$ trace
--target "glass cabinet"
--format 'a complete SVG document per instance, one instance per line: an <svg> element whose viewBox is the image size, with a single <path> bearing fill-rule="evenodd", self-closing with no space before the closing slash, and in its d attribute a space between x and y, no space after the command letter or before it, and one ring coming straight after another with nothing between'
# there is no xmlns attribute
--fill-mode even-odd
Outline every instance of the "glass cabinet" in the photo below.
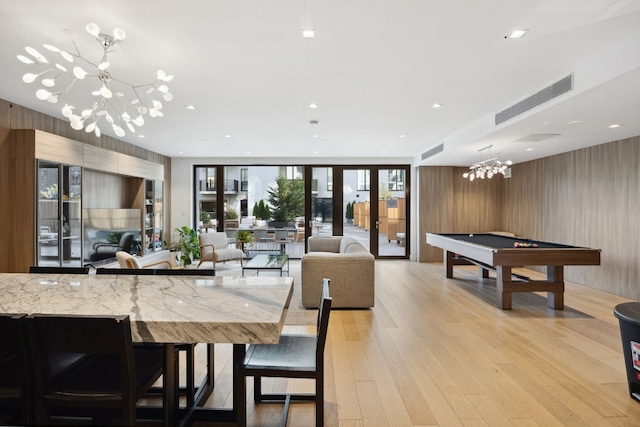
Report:
<svg viewBox="0 0 640 427"><path fill-rule="evenodd" d="M144 253L149 253L162 250L163 246L163 182L158 180L145 180L145 205L144 228L145 241L144 244Z"/></svg>
<svg viewBox="0 0 640 427"><path fill-rule="evenodd" d="M41 266L82 266L82 206L81 202L82 190L82 168L78 166L73 166L44 161L38 161L37 230L37 264Z"/></svg>

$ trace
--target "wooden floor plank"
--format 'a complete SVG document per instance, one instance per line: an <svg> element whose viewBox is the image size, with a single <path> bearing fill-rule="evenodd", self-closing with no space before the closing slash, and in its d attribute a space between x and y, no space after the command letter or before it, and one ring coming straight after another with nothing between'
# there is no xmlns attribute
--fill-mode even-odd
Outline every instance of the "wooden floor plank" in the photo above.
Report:
<svg viewBox="0 0 640 427"><path fill-rule="evenodd" d="M566 282L565 310L554 310L546 307L546 293L514 293L512 310L504 311L496 307L495 278L480 279L476 267L456 268L453 279L445 279L443 264L376 260L376 306L369 310L332 310L325 356L325 425L335 427L391 426L410 427L425 425L472 427L514 426L518 427L595 426L637 427L640 423L640 404L629 397L618 323L612 312L615 305L630 300ZM230 367L231 345L216 345L216 388L207 405L229 404L231 385ZM252 405L252 383L248 382L248 424L254 426L275 425L281 414L282 405ZM293 405L288 426L308 426L315 414L313 404ZM300 390L308 389L309 385L291 380L265 381L266 387ZM313 333L313 328L287 325L285 331ZM544 277L542 273L518 268L518 273L534 278Z"/></svg>

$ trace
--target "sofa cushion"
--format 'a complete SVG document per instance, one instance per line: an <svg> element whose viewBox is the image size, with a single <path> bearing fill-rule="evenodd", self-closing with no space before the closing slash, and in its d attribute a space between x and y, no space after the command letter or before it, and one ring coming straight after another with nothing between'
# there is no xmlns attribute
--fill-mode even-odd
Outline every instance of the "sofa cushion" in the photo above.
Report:
<svg viewBox="0 0 640 427"><path fill-rule="evenodd" d="M351 237L342 237L341 241L340 242L339 253L345 253L347 252L347 248L352 245L359 245L358 241L355 238Z"/></svg>

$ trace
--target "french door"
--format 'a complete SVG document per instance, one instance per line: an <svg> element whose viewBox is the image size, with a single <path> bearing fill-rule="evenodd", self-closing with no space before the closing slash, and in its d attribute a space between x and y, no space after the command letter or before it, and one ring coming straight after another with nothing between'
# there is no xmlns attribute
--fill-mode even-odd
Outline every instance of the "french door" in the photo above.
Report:
<svg viewBox="0 0 640 427"><path fill-rule="evenodd" d="M306 235L341 235L353 237L365 247L377 258L408 258L408 225L409 165L379 166L368 166L349 166L307 167L305 172L307 189L306 194L306 218L311 218L307 222Z"/></svg>

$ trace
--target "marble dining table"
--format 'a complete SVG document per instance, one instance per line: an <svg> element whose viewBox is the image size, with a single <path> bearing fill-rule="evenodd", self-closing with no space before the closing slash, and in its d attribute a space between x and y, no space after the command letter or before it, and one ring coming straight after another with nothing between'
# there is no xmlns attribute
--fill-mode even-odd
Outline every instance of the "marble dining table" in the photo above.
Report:
<svg viewBox="0 0 640 427"><path fill-rule="evenodd" d="M165 369L163 377L163 401L162 416L164 425L172 426L200 421L221 421L244 425L246 418L246 381L236 374L236 367L244 358L247 343L278 343L293 290L293 279L289 277L163 276L42 274L36 273L0 273L0 312L9 313L81 315L130 315L133 342L163 343L165 348ZM204 408L198 405L181 409L178 403L178 361L175 348L177 343L233 343L233 408Z"/></svg>

